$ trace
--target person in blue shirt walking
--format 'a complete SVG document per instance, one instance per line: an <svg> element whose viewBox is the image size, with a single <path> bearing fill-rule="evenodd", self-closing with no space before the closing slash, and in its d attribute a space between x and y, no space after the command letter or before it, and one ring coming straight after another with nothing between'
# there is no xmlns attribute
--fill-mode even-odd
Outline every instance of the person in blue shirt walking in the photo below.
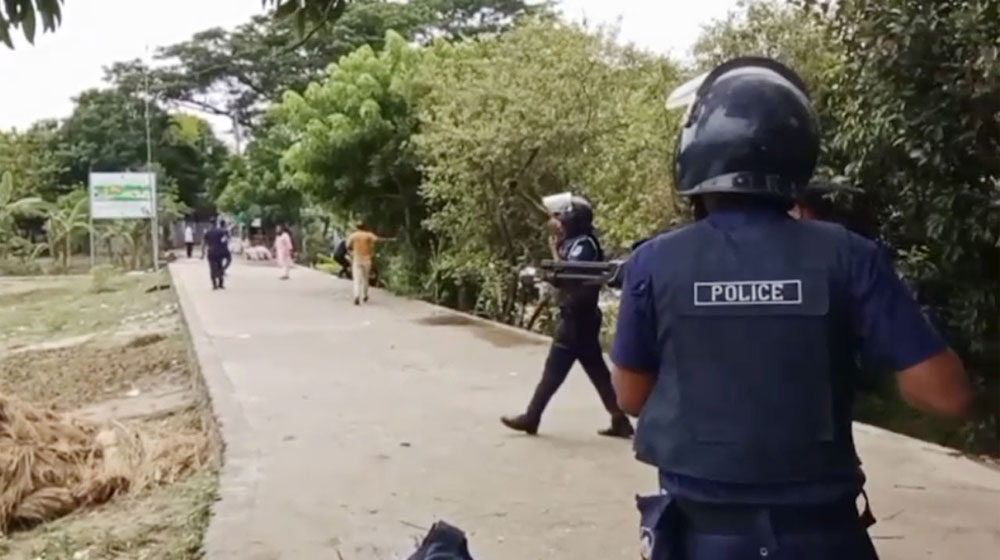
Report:
<svg viewBox="0 0 1000 560"><path fill-rule="evenodd" d="M205 233L203 237L203 248L202 255L204 259L207 250L207 256L209 263L210 276L212 281L213 290L224 289L224 283L225 271L231 259L229 248L229 233L224 220L219 220L218 224Z"/></svg>
<svg viewBox="0 0 1000 560"><path fill-rule="evenodd" d="M917 409L948 416L963 416L970 402L970 389L962 362L930 325L877 244L831 222L793 219L788 213L814 172L819 147L817 118L803 83L793 71L770 59L742 58L725 62L704 77L684 118L675 161L675 187L692 200L699 220L641 244L629 259L612 353L615 386L621 408L639 419L634 445L637 459L658 468L661 495L639 498L643 556L656 559L711 560L750 559L868 560L878 558L866 530L875 521L868 507L860 516L856 504L865 482L852 437L852 406L858 380L857 354L884 371L894 371L902 396Z"/></svg>

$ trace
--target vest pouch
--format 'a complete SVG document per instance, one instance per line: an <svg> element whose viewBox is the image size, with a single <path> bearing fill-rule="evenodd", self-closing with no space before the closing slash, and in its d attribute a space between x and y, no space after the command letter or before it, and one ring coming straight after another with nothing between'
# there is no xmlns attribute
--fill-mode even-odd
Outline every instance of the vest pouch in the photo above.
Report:
<svg viewBox="0 0 1000 560"><path fill-rule="evenodd" d="M762 460L780 457L781 453L835 440L835 420L830 374L830 301L827 275L821 270L798 270L769 278L765 275L737 280L691 281L692 291L678 294L673 306L678 315L669 338L677 365L679 404L683 424L696 443L737 445Z"/></svg>
<svg viewBox="0 0 1000 560"><path fill-rule="evenodd" d="M676 502L670 494L663 492L661 494L648 496L636 496L636 506L640 513L640 559L645 560L681 560L679 550L682 544L679 537L680 528Z"/></svg>

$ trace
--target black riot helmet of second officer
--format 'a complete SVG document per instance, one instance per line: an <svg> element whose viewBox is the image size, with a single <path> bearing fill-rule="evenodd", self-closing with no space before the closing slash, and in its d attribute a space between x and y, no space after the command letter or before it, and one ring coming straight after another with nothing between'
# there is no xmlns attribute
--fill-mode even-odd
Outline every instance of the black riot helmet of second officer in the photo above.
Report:
<svg viewBox="0 0 1000 560"><path fill-rule="evenodd" d="M567 192L544 197L542 201L544 206L554 220L558 223L563 237L567 239L592 232L594 215L591 203L584 197Z"/></svg>
<svg viewBox="0 0 1000 560"><path fill-rule="evenodd" d="M683 121L675 159L675 184L679 194L688 197L713 193L727 193L769 198L786 203L796 199L809 182L815 169L819 150L819 124L805 85L795 72L773 59L746 57L731 60L677 89L668 100L668 108L691 103Z"/></svg>

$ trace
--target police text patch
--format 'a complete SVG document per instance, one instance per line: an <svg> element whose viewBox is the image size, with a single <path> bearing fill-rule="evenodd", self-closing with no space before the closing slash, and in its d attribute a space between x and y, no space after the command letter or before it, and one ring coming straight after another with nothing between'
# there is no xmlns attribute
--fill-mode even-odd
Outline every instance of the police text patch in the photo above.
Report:
<svg viewBox="0 0 1000 560"><path fill-rule="evenodd" d="M726 281L720 282L694 282L694 306L733 306L756 305L796 305L802 303L802 280L789 280Z"/></svg>

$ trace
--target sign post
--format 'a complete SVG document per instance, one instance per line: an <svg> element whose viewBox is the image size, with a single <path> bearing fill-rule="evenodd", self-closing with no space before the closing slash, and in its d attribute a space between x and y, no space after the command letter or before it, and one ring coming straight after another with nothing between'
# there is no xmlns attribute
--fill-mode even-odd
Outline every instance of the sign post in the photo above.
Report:
<svg viewBox="0 0 1000 560"><path fill-rule="evenodd" d="M154 268L158 269L158 249L156 179L155 174L143 172L103 173L91 172L89 178L91 221L102 219L118 220L131 219L147 219L151 221L153 257ZM95 259L93 232L91 227L92 267Z"/></svg>

